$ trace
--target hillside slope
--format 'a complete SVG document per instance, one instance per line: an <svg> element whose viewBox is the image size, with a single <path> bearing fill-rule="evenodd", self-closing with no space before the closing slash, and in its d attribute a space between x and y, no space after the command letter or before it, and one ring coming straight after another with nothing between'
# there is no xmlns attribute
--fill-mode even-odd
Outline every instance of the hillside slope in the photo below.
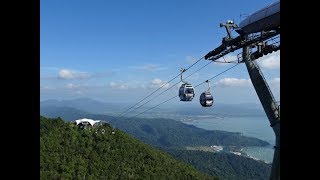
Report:
<svg viewBox="0 0 320 180"><path fill-rule="evenodd" d="M42 107L40 113L44 116L52 118L56 117L60 117L69 121L84 118L98 119L107 121L112 125L122 130L140 140L148 144L159 147L181 148L188 146L198 146L203 145L208 146L212 145L235 146L241 147L246 146L266 146L270 145L268 142L252 137L243 136L239 133L214 130L206 130L174 120L169 119L155 118L154 119L138 118L127 119L125 118L117 119L111 116L88 113L74 108L66 107L60 107L49 106L45 107Z"/></svg>
<svg viewBox="0 0 320 180"><path fill-rule="evenodd" d="M240 156L230 153L216 153L200 151L181 150L175 149L163 149L167 152L178 159L191 164L198 170L213 176L221 177L222 179L231 180L246 180L250 179L261 180L268 180L271 172L271 164L269 164L246 157Z"/></svg>
<svg viewBox="0 0 320 180"><path fill-rule="evenodd" d="M75 125L65 122L61 119L49 119L40 116L40 175L41 179L125 179L193 179L214 179L196 170L191 166L177 160L165 153L141 142L129 136L121 131L117 131L112 135L112 129L108 124L104 124L102 127L90 130L84 130L78 129ZM104 134L101 129L105 130Z"/></svg>

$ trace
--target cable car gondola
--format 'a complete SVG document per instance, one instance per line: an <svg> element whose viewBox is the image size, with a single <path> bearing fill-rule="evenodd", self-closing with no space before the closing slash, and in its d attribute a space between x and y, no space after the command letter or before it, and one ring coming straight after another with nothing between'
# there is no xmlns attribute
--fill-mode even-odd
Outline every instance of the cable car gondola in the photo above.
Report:
<svg viewBox="0 0 320 180"><path fill-rule="evenodd" d="M179 91L179 96L181 101L192 101L192 99L193 99L195 95L193 86L191 84L185 83L181 85Z"/></svg>
<svg viewBox="0 0 320 180"><path fill-rule="evenodd" d="M206 91L201 94L199 100L200 98L200 104L204 107L208 107L212 106L214 101L213 98L213 97L210 92L210 81L207 80L206 82L207 82L209 87L207 91Z"/></svg>
<svg viewBox="0 0 320 180"><path fill-rule="evenodd" d="M193 99L195 95L193 86L192 85L188 83L183 81L182 78L182 73L186 71L185 69L181 69L181 80L183 83L180 87L179 92L179 96L181 101L192 101L192 99Z"/></svg>

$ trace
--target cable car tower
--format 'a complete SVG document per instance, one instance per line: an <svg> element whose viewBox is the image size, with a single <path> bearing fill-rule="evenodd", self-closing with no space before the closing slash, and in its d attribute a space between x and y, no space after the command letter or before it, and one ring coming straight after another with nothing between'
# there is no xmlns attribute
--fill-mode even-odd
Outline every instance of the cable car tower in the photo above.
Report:
<svg viewBox="0 0 320 180"><path fill-rule="evenodd" d="M242 53L238 54L238 63L245 63L251 80L257 94L275 134L275 138L276 140L274 148L275 148L270 179L275 180L280 180L280 109L265 79L263 74L255 60L256 60L263 56L278 50L280 50L280 0L255 12L239 23L239 26L230 20L225 23L220 23L220 27L225 27L227 32L227 36L223 38L221 45L208 53L205 57L205 59L214 61L224 56L229 53L242 48ZM234 38L231 35L231 30L235 30L239 35Z"/></svg>

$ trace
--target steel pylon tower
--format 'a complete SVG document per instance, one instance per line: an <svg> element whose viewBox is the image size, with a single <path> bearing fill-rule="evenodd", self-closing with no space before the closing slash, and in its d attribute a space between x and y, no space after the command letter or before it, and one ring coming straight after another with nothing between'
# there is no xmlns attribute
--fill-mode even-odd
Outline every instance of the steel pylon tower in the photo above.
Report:
<svg viewBox="0 0 320 180"><path fill-rule="evenodd" d="M280 0L261 9L240 22L239 26L233 23L233 21L229 20L225 23L220 23L220 27L225 27L227 31L227 36L222 39L222 44L205 55L205 59L215 61L231 52L239 49L243 49L242 55L242 59L241 61L238 55L238 63L244 62L245 63L251 80L257 94L275 134L275 138L276 140L274 148L275 148L270 179L275 180L280 180L280 109L258 65L254 60L274 51L280 50L280 41L276 41L277 36L280 35ZM233 29L240 35L234 38L231 35L231 30ZM251 47L253 48L257 47L257 51L251 54ZM268 44L271 40L272 44Z"/></svg>
<svg viewBox="0 0 320 180"><path fill-rule="evenodd" d="M274 148L275 148L270 179L275 180L280 180L280 112L279 107L260 69L257 63L250 59L250 46L245 46L247 47L243 47L242 58L246 65L250 78L261 103L268 118L271 126L275 134L275 140L276 140Z"/></svg>

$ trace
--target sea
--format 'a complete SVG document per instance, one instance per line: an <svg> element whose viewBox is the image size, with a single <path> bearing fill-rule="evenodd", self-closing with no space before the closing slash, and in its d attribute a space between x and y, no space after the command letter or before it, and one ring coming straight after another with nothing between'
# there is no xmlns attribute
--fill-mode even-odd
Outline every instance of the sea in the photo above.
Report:
<svg viewBox="0 0 320 180"><path fill-rule="evenodd" d="M246 136L255 137L266 141L270 143L270 146L264 147L246 147L242 150L248 155L256 159L262 160L268 163L272 162L273 158L274 149L275 141L275 136L273 131L269 124L269 119L265 116L256 116L252 117L248 116L239 116L241 117L227 116L218 117L216 116L207 115L203 116L193 116L195 117L190 116L183 121L184 123L193 125L200 128L210 130L220 130L232 132L239 132Z"/></svg>
<svg viewBox="0 0 320 180"><path fill-rule="evenodd" d="M217 105L213 108L203 108L198 106L186 104L175 107L171 107L159 109L149 112L145 117L152 118L166 118L176 120L188 124L193 125L200 128L208 130L221 130L229 132L238 132L245 136L257 138L268 142L271 145L264 147L245 147L241 150L252 158L261 160L267 163L271 163L273 159L275 140L275 135L267 117L262 107L259 107L259 104L255 104L225 105Z"/></svg>

